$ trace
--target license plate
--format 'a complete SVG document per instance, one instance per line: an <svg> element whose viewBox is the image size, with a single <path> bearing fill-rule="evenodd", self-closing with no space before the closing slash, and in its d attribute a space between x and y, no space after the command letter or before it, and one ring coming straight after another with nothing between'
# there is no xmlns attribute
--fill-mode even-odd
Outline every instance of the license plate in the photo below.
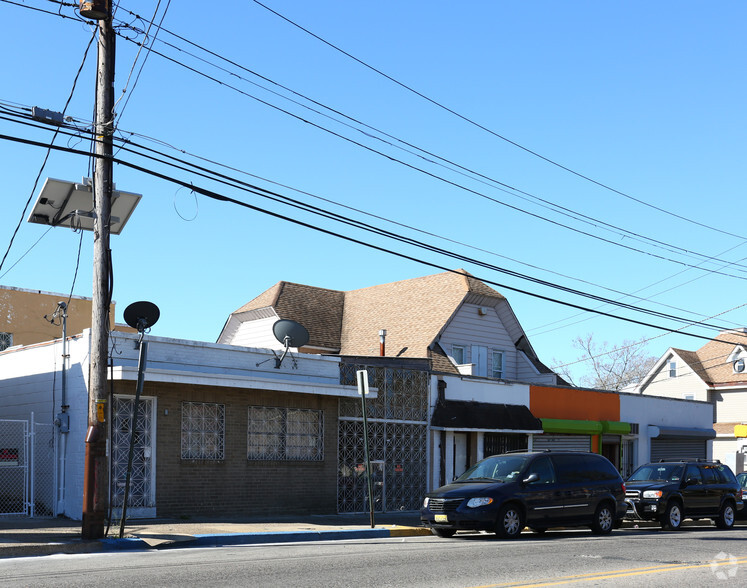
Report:
<svg viewBox="0 0 747 588"><path fill-rule="evenodd" d="M436 514L435 517L435 522L438 523L447 523L448 521L448 516L444 514Z"/></svg>

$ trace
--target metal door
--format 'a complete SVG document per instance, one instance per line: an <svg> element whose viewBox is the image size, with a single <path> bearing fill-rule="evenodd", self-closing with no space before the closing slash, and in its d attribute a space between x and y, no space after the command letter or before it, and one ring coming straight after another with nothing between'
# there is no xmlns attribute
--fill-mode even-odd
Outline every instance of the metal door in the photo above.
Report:
<svg viewBox="0 0 747 588"><path fill-rule="evenodd" d="M155 406L156 402L154 398L141 398L138 407L138 414L135 420L135 442L127 510L127 516L135 518L147 518L156 516L155 501ZM134 398L129 396L115 396L112 411L112 504L116 513L120 515L124 497L130 442L130 427Z"/></svg>

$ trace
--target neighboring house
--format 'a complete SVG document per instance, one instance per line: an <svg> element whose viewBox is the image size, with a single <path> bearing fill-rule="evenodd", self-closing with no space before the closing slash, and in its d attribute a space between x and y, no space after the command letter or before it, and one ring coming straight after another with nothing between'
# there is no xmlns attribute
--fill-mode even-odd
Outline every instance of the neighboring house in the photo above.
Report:
<svg viewBox="0 0 747 588"><path fill-rule="evenodd" d="M708 342L695 352L670 347L636 388L636 393L708 402L712 405L712 420L716 435L713 445L713 456L725 462L738 473L745 470L745 458L747 454L747 444L740 433L742 424L747 421L747 342L747 328L723 331L713 340Z"/></svg>
<svg viewBox="0 0 747 588"><path fill-rule="evenodd" d="M59 302L65 303L67 310L67 333L76 335L91 326L92 308L92 299L78 296L72 296L56 293L10 287L0 285L0 351L10 347L34 344L61 337L62 317L60 313L56 314ZM130 332L134 330L125 325L114 325L115 302L110 305L110 323L113 328Z"/></svg>

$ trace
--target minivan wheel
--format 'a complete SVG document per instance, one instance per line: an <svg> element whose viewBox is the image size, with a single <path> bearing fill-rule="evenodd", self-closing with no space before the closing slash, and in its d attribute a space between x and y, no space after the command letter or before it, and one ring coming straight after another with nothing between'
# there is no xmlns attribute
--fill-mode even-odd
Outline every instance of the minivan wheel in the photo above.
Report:
<svg viewBox="0 0 747 588"><path fill-rule="evenodd" d="M662 529L675 531L680 528L682 521L682 515L681 508L678 502L673 501L668 504L660 521L661 523Z"/></svg>
<svg viewBox="0 0 747 588"><path fill-rule="evenodd" d="M592 533L600 535L608 534L611 532L614 525L614 516L609 504L607 503L602 503L597 507L591 527Z"/></svg>
<svg viewBox="0 0 747 588"><path fill-rule="evenodd" d="M721 529L732 529L735 521L735 513L733 504L730 502L725 502L721 509L719 514L715 521L717 527Z"/></svg>
<svg viewBox="0 0 747 588"><path fill-rule="evenodd" d="M509 504L501 507L498 514L495 530L496 535L505 539L513 539L519 536L524 526L522 511L515 505Z"/></svg>
<svg viewBox="0 0 747 588"><path fill-rule="evenodd" d="M456 531L453 529L435 528L431 528L431 532L435 535L442 538L449 538L454 536Z"/></svg>

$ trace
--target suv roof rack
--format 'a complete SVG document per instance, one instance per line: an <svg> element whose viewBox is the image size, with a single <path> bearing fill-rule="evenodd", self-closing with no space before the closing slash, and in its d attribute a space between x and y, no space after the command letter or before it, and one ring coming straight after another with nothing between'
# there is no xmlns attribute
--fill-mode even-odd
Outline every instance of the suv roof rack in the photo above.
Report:
<svg viewBox="0 0 747 588"><path fill-rule="evenodd" d="M670 459L660 458L657 463L687 463L691 462L704 463L708 463L721 464L720 460L716 459L697 458L691 459Z"/></svg>

